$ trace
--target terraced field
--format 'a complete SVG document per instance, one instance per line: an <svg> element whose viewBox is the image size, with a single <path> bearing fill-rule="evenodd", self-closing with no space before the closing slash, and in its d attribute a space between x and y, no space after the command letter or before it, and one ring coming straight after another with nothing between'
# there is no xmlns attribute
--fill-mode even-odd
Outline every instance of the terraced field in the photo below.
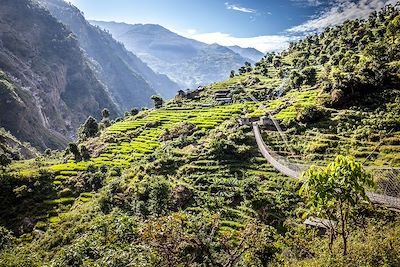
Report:
<svg viewBox="0 0 400 267"><path fill-rule="evenodd" d="M106 140L105 146L99 156L94 157L87 161L76 162L72 160L62 164L58 164L47 167L55 176L53 183L60 191L68 189L68 184L71 179L82 176L87 172L94 168L109 168L119 170L129 167L134 162L155 151L156 148L160 146L160 137L169 129L178 123L187 122L194 124L198 129L213 129L224 121L241 114L245 104L233 104L235 105L212 107L214 108L188 109L179 109L169 108L147 111L137 116L128 117L123 121L114 124L104 131L101 136L102 140ZM70 204L74 202L75 198L59 198L46 200L47 204L58 206L58 204ZM83 202L90 201L89 193L84 193L77 198Z"/></svg>
<svg viewBox="0 0 400 267"><path fill-rule="evenodd" d="M303 108L317 105L317 100L322 97L320 95L320 90L310 88L303 91L292 91L288 93L282 97L269 101L265 101L258 104L259 108L247 114L248 117L259 117L271 112L275 114L275 118L281 121L286 124L295 121L299 110L303 109Z"/></svg>

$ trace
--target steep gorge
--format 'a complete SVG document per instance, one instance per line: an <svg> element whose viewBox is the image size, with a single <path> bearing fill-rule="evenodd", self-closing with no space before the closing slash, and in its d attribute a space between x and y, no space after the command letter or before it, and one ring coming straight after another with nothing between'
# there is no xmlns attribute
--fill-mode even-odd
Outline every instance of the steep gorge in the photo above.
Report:
<svg viewBox="0 0 400 267"><path fill-rule="evenodd" d="M118 114L118 110L103 85L99 82L84 56L74 35L46 11L30 0L1 0L0 23L0 125L10 132L22 141L29 141L36 147L43 149L47 147L54 148L61 148L73 137L77 127L83 122L88 115L97 114L101 108L108 108L113 115Z"/></svg>

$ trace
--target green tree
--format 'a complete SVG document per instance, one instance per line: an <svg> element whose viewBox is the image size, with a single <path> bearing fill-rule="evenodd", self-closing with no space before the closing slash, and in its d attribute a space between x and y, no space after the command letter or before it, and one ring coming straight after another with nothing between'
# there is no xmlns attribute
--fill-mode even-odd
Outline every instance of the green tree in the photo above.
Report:
<svg viewBox="0 0 400 267"><path fill-rule="evenodd" d="M311 214L320 218L329 220L330 222L337 221L337 226L333 223L328 223L327 227L330 228L330 247L331 249L336 234L342 237L343 251L344 256L347 252L347 241L350 231L350 225L355 218L357 209L369 202L365 189L368 186L372 187L374 184L371 174L366 171L361 164L355 161L353 157L338 156L333 163L331 163L325 168L318 168L314 166L303 174L304 183L299 192L301 196L305 197Z"/></svg>
<svg viewBox="0 0 400 267"><path fill-rule="evenodd" d="M79 128L78 132L78 136L80 140L85 140L88 138L94 137L98 134L99 130L99 125L96 120L96 119L91 116L89 116L85 123Z"/></svg>
<svg viewBox="0 0 400 267"><path fill-rule="evenodd" d="M75 161L79 162L80 161L82 160L82 156L81 156L80 152L76 143L69 143L68 150L69 148L69 150L74 156Z"/></svg>
<svg viewBox="0 0 400 267"><path fill-rule="evenodd" d="M108 119L110 115L109 110L106 108L105 107L102 111L102 115L103 119Z"/></svg>
<svg viewBox="0 0 400 267"><path fill-rule="evenodd" d="M157 95L153 95L152 97L151 95L151 99L154 101L154 105L156 109L159 108L161 108L164 102L163 98L162 97Z"/></svg>
<svg viewBox="0 0 400 267"><path fill-rule="evenodd" d="M80 148L80 154L82 157L84 161L86 161L90 160L90 153L86 146L85 145L81 145Z"/></svg>
<svg viewBox="0 0 400 267"><path fill-rule="evenodd" d="M102 130L112 125L111 124L111 123L109 118L110 114L108 109L104 108L102 111L102 119L99 125L99 130Z"/></svg>
<svg viewBox="0 0 400 267"><path fill-rule="evenodd" d="M12 160L5 154L1 153L3 154L0 154L0 165L2 168L3 169L10 164L11 164Z"/></svg>
<svg viewBox="0 0 400 267"><path fill-rule="evenodd" d="M132 108L130 113L131 113L132 116L134 116L138 114L139 112L140 111L136 108Z"/></svg>
<svg viewBox="0 0 400 267"><path fill-rule="evenodd" d="M387 27L387 31L388 35L392 38L392 43L394 43L394 38L400 34L400 15L398 15L391 21L390 22Z"/></svg>

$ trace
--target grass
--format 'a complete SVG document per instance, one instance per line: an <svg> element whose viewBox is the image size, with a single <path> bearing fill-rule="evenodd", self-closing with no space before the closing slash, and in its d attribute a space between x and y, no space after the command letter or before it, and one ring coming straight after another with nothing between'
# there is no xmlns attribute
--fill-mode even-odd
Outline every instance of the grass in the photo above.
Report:
<svg viewBox="0 0 400 267"><path fill-rule="evenodd" d="M52 205L57 205L59 204L66 205L74 203L75 199L75 198L70 197L72 198L62 198L50 200L46 200L45 203L45 204Z"/></svg>

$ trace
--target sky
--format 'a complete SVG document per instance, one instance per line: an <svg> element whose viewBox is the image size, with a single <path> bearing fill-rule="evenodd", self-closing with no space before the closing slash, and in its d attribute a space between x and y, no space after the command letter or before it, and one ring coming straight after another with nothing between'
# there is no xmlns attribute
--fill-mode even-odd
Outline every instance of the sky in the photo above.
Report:
<svg viewBox="0 0 400 267"><path fill-rule="evenodd" d="M218 43L222 45L236 45L256 48L262 52L279 51L286 48L289 42L305 36L311 32L320 31L327 27L343 22L347 19L366 18L372 11L381 9L387 4L394 4L399 0L229 0L97 0L67 0L84 12L86 19L122 22L133 24L140 23L149 23L161 25L168 29L181 35L207 43Z"/></svg>

